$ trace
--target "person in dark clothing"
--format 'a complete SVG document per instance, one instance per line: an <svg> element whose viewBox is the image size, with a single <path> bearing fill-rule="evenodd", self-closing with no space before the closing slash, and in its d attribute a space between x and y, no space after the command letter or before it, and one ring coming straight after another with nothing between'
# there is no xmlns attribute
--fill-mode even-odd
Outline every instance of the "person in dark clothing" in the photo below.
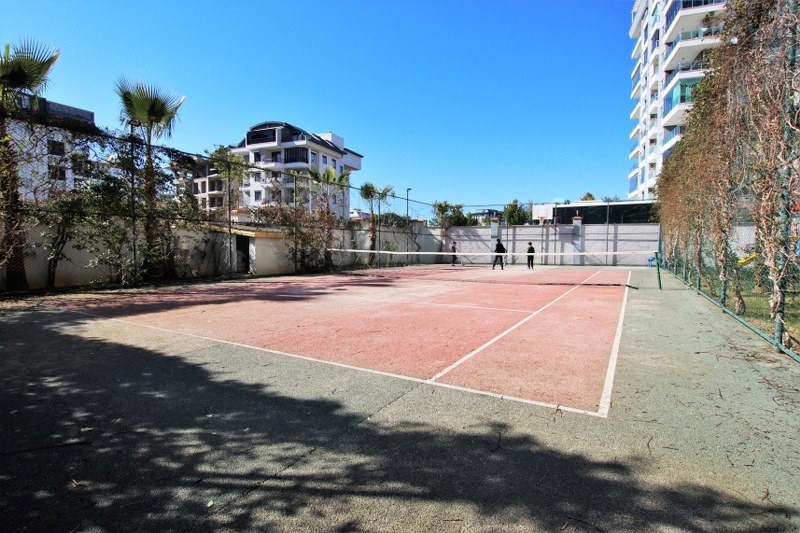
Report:
<svg viewBox="0 0 800 533"><path fill-rule="evenodd" d="M492 267L494 269L499 259L500 266L502 271L504 269L503 258L502 254L506 253L506 250L502 243L499 237L496 242L495 251L496 255Z"/></svg>
<svg viewBox="0 0 800 533"><path fill-rule="evenodd" d="M457 260L456 249L456 241L453 241L451 247L452 255L451 266L455 266Z"/></svg>
<svg viewBox="0 0 800 533"><path fill-rule="evenodd" d="M533 269L534 267L534 259L535 249L531 242L528 242L527 255L527 265L528 269Z"/></svg>

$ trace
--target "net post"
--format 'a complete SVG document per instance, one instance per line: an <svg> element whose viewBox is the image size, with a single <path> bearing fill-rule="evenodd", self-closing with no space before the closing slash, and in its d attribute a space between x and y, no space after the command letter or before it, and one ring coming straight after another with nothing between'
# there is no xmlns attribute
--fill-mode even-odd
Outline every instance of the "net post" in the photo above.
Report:
<svg viewBox="0 0 800 533"><path fill-rule="evenodd" d="M657 250L654 255L655 255L655 259L657 274L658 286L659 290L663 290L662 287L662 283L660 271L660 260L659 253Z"/></svg>

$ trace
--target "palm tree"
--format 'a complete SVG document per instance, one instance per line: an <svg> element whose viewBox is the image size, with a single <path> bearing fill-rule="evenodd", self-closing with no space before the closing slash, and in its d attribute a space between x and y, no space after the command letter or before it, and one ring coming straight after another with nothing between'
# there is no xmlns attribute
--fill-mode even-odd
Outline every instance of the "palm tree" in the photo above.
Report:
<svg viewBox="0 0 800 533"><path fill-rule="evenodd" d="M381 208L381 204L386 203L386 198L394 194L394 189L390 186L386 186L381 189L377 191L378 218L377 225L378 223L378 245L380 242L380 233L381 213L380 215ZM379 266L380 264L380 255L379 257Z"/></svg>
<svg viewBox="0 0 800 533"><path fill-rule="evenodd" d="M374 209L374 202L377 197L377 189L373 183L369 182L365 182L360 189L360 197L368 202L370 213L369 226L370 224L370 245L369 249L373 252L376 248L376 238L377 236L375 224ZM374 261L374 254L370 254L368 261L368 264L372 265Z"/></svg>
<svg viewBox="0 0 800 533"><path fill-rule="evenodd" d="M308 169L311 179L321 187L321 198L323 206L323 222L324 244L325 248L324 253L325 267L329 269L332 267L332 255L330 251L333 241L333 228L330 204L331 204L331 187L342 188L349 185L350 172L344 172L338 175L333 167L326 167L324 172L312 167Z"/></svg>
<svg viewBox="0 0 800 533"><path fill-rule="evenodd" d="M15 46L6 43L0 56L0 216L3 220L3 235L0 244L0 266L8 264L6 280L8 290L26 290L28 286L24 262L24 235L22 231L22 203L19 196L19 176L17 170L17 154L9 135L9 120L29 99L32 107L36 105L38 97L47 87L49 75L61 52L56 49L49 49L43 45L31 40L27 40Z"/></svg>
<svg viewBox="0 0 800 533"><path fill-rule="evenodd" d="M378 211L380 211L380 206L386 199L386 198L394 193L393 187L387 186L379 190L371 182L367 182L362 185L360 192L361 198L367 201L370 209L370 250L376 250L377 237L377 229L374 208L377 201ZM370 254L369 265L374 264L374 254Z"/></svg>
<svg viewBox="0 0 800 533"><path fill-rule="evenodd" d="M144 229L146 245L145 256L145 265L151 267L156 262L159 236L156 213L157 193L157 179L154 161L153 144L163 136L170 137L177 120L178 111L185 97L178 98L174 95L168 94L156 86L142 83L131 83L124 77L116 82L116 92L120 98L122 107L120 117L123 126L130 127L132 136L135 131L144 140L145 160L142 188L145 206Z"/></svg>

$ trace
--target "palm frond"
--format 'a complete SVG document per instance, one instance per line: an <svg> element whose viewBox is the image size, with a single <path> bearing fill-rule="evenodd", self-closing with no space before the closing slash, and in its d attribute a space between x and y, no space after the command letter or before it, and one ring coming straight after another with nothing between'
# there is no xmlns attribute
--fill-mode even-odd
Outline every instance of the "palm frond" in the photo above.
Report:
<svg viewBox="0 0 800 533"><path fill-rule="evenodd" d="M13 46L7 43L3 48L3 52L0 56L0 87L5 94L29 93L35 96L46 90L48 83L48 76L54 65L60 56L60 50L49 48L42 44L32 40L27 40L17 45Z"/></svg>
<svg viewBox="0 0 800 533"><path fill-rule="evenodd" d="M123 124L139 124L150 143L164 135L170 137L177 119L177 113L185 98L168 93L156 86L143 83L133 83L123 77L116 82L116 91L120 98L122 108L120 117Z"/></svg>

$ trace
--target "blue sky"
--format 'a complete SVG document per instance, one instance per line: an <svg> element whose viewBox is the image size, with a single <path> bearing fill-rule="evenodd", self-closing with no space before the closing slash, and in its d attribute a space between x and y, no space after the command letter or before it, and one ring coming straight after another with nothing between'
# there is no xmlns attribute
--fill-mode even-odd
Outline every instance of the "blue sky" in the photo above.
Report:
<svg viewBox="0 0 800 533"><path fill-rule="evenodd" d="M362 170L353 175L354 186L369 180L379 187L392 185L400 197L411 186L410 199L425 202L441 200L475 206L502 205L513 200L543 202L559 197L577 201L587 190L597 196L627 196L632 102L629 97L632 41L627 37L633 0L574 0L570 3L541 0L287 0L171 1L43 0L1 1L0 42L16 43L27 37L61 49L45 98L93 111L99 127L118 128L119 104L113 86L120 77L147 82L186 98L174 134L163 143L195 154L240 141L249 127L262 121L285 121L312 132L332 131L345 138L346 146L364 155Z"/></svg>

